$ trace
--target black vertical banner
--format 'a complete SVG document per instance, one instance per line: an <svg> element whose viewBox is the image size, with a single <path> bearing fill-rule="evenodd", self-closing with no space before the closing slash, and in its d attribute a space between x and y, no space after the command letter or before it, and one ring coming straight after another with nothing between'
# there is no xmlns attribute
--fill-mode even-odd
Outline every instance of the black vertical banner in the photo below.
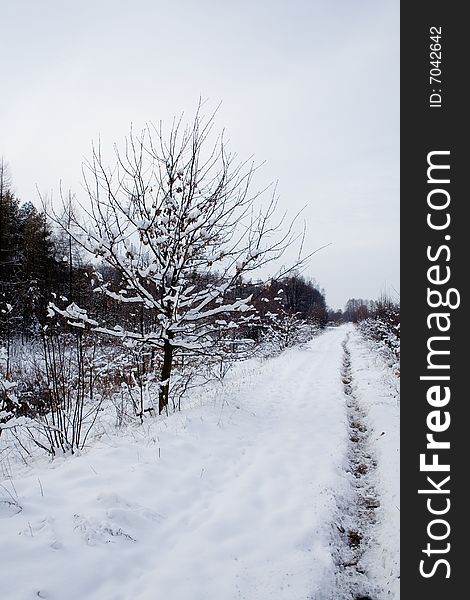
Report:
<svg viewBox="0 0 470 600"><path fill-rule="evenodd" d="M470 435L468 418L470 367L469 329L465 316L470 270L470 234L465 216L470 197L464 186L470 155L466 146L470 143L465 91L467 71L464 49L469 38L462 3L432 1L401 4L401 320L402 324L401 459L401 596L402 600L422 598L428 600L460 597L460 589L466 590L466 576L469 571L466 545L469 529L465 513L469 503L464 487L470 476L469 456Z"/></svg>

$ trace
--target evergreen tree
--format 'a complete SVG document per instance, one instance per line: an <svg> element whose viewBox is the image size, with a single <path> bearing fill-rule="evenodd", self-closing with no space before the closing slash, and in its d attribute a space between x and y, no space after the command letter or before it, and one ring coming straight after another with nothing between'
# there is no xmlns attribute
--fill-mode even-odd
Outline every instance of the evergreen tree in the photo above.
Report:
<svg viewBox="0 0 470 600"><path fill-rule="evenodd" d="M18 253L20 260L20 293L22 301L23 333L33 333L44 320L48 300L49 301L53 285L57 279L57 266L54 254L55 250L51 235L51 231L44 214L39 213L33 205L29 202L22 205L19 211L19 244Z"/></svg>
<svg viewBox="0 0 470 600"><path fill-rule="evenodd" d="M18 242L19 238L18 221L19 202L15 197L10 188L10 179L8 175L7 167L2 158L0 164L0 305L1 315L7 315L10 322L13 316L12 311L16 303L18 296L17 284L19 279L20 263L18 252ZM0 333L5 325L1 316L0 317Z"/></svg>

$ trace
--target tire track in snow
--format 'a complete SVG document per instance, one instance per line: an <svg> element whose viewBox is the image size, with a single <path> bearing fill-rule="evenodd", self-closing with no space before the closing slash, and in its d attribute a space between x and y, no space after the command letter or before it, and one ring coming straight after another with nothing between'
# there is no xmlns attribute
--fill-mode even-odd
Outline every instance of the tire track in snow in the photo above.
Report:
<svg viewBox="0 0 470 600"><path fill-rule="evenodd" d="M337 495L338 520L333 527L333 544L335 548L333 555L336 566L334 589L328 597L332 600L379 600L385 596L384 590L370 581L367 571L366 561L363 561L368 549L377 542L374 538L375 511L381 505L374 483L374 474L377 464L372 451L366 413L354 392L348 332L343 343L343 362L341 375L346 402L349 440L348 445L347 487L345 493Z"/></svg>

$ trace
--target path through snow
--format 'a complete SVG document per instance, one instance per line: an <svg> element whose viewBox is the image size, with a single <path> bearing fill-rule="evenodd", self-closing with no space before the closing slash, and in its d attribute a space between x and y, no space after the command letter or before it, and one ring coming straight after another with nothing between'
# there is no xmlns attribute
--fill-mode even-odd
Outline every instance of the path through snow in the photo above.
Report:
<svg viewBox="0 0 470 600"><path fill-rule="evenodd" d="M343 357L342 343L350 326L329 330L301 349L292 349L256 368L254 373L234 374L221 389L217 401L148 424L104 439L80 456L27 467L2 484L13 496L20 511L0 512L0 597L12 600L44 598L51 600L266 600L308 600L334 593L335 577L332 526L338 519L337 495L347 489L348 422L341 372Z"/></svg>

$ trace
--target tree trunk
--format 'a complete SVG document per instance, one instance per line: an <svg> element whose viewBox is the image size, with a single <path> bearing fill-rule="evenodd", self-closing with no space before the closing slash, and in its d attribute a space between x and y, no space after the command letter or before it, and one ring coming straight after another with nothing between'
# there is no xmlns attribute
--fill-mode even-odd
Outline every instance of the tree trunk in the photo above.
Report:
<svg viewBox="0 0 470 600"><path fill-rule="evenodd" d="M166 339L164 343L164 349L163 364L161 372L159 396L159 415L165 410L167 411L169 391L169 382L172 370L173 354L173 347L169 339Z"/></svg>

